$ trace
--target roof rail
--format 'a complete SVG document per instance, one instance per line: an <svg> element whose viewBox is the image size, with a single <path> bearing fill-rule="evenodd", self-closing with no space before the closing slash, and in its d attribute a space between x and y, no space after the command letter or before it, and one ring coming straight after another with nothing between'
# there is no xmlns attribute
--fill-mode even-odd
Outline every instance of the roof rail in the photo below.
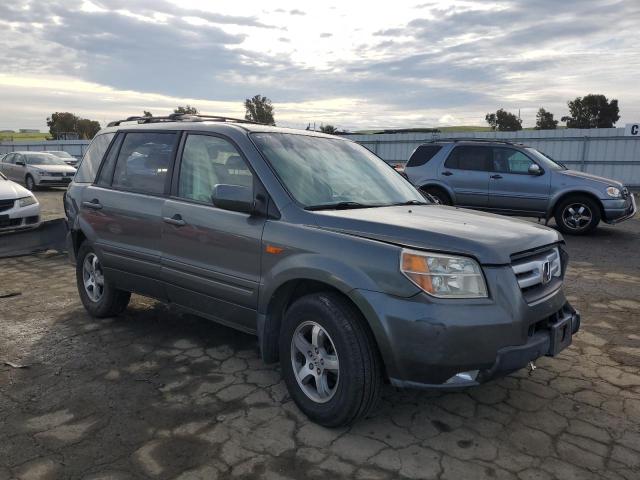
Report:
<svg viewBox="0 0 640 480"><path fill-rule="evenodd" d="M186 114L174 113L167 116L150 116L132 116L125 119L109 122L107 127L118 126L124 122L136 122L139 124L186 121L187 122L217 121L222 122L245 123L261 125L263 123L230 117L209 115L195 114Z"/></svg>
<svg viewBox="0 0 640 480"><path fill-rule="evenodd" d="M442 138L433 139L424 143L450 142L454 142L454 143L463 141L474 142L502 143L509 145L517 145L517 143L511 142L506 140L496 139L481 138L465 137L457 137L453 138L442 137Z"/></svg>

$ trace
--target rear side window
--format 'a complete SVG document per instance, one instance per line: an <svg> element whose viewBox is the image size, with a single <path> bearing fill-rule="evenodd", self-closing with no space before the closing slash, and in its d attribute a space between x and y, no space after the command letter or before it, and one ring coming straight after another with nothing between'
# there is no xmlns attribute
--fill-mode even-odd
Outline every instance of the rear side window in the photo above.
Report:
<svg viewBox="0 0 640 480"><path fill-rule="evenodd" d="M120 149L113 177L112 186L118 188L144 193L155 194L164 194L165 185L178 136L176 133L133 132L127 134Z"/></svg>
<svg viewBox="0 0 640 480"><path fill-rule="evenodd" d="M113 132L96 136L85 153L74 178L74 181L78 183L93 183L101 163L103 157L111 141L115 135Z"/></svg>
<svg viewBox="0 0 640 480"><path fill-rule="evenodd" d="M447 168L465 170L486 171L490 171L491 149L484 146L456 146L447 159L444 166Z"/></svg>
<svg viewBox="0 0 640 480"><path fill-rule="evenodd" d="M416 149L407 163L405 167L413 167L420 166L426 164L430 160L441 150L442 146L436 145L421 145Z"/></svg>

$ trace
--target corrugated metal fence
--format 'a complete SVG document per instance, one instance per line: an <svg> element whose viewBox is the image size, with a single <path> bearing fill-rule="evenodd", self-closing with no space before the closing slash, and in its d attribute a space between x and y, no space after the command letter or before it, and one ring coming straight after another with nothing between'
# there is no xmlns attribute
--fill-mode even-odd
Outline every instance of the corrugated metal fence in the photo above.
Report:
<svg viewBox="0 0 640 480"><path fill-rule="evenodd" d="M86 150L90 142L86 140L58 140L54 141L44 141L22 142L0 142L0 154L2 154L14 151L36 151L59 150L67 151L68 153L77 158L81 158Z"/></svg>
<svg viewBox="0 0 640 480"><path fill-rule="evenodd" d="M624 128L612 128L610 129L586 129L528 130L516 132L472 132L450 133L411 133L356 135L350 135L346 137L367 147L389 163L401 163L406 162L415 148L422 143L440 139L476 138L481 139L497 139L522 143L540 150L555 159L565 164L570 168L618 180L630 186L640 186L640 138L624 136Z"/></svg>
<svg viewBox="0 0 640 480"><path fill-rule="evenodd" d="M565 164L570 168L619 180L630 186L640 186L640 137L624 136L624 128L613 128L609 129L588 129L528 130L516 132L472 132L450 133L407 133L364 135L348 135L347 138L358 142L374 152L390 163L405 163L415 148L422 143L434 140L463 138L498 139L523 143L538 149ZM16 142L0 142L0 153L21 150L41 151L52 150L64 150L77 157L81 157L90 142L79 140L64 141Z"/></svg>

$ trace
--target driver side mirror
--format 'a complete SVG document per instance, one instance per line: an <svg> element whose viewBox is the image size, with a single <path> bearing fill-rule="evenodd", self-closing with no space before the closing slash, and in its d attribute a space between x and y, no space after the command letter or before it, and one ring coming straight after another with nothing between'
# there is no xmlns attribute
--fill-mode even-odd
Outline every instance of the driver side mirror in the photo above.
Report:
<svg viewBox="0 0 640 480"><path fill-rule="evenodd" d="M254 214L254 206L253 189L244 186L225 184L216 184L211 197L214 206L222 209L250 214Z"/></svg>
<svg viewBox="0 0 640 480"><path fill-rule="evenodd" d="M534 163L530 165L528 169L528 174L533 175L542 175L543 173L543 169L542 171L541 167L537 164Z"/></svg>

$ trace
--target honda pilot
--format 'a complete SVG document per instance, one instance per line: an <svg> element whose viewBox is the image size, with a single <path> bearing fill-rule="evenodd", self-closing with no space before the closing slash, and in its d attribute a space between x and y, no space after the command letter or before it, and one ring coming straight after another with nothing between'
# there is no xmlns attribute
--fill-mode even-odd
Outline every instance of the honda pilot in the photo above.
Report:
<svg viewBox="0 0 640 480"><path fill-rule="evenodd" d="M521 369L541 356L554 356L570 345L581 318L568 302L562 288L568 261L561 234L542 225L428 202L415 187L377 156L352 141L319 133L274 127L221 117L175 115L113 122L93 139L65 196L69 250L76 267L78 294L87 311L97 318L119 315L128 305L131 293L147 296L228 326L256 335L264 362L279 362L284 380L294 402L313 422L332 427L348 424L368 414L375 405L383 385L435 389L471 387Z"/></svg>

